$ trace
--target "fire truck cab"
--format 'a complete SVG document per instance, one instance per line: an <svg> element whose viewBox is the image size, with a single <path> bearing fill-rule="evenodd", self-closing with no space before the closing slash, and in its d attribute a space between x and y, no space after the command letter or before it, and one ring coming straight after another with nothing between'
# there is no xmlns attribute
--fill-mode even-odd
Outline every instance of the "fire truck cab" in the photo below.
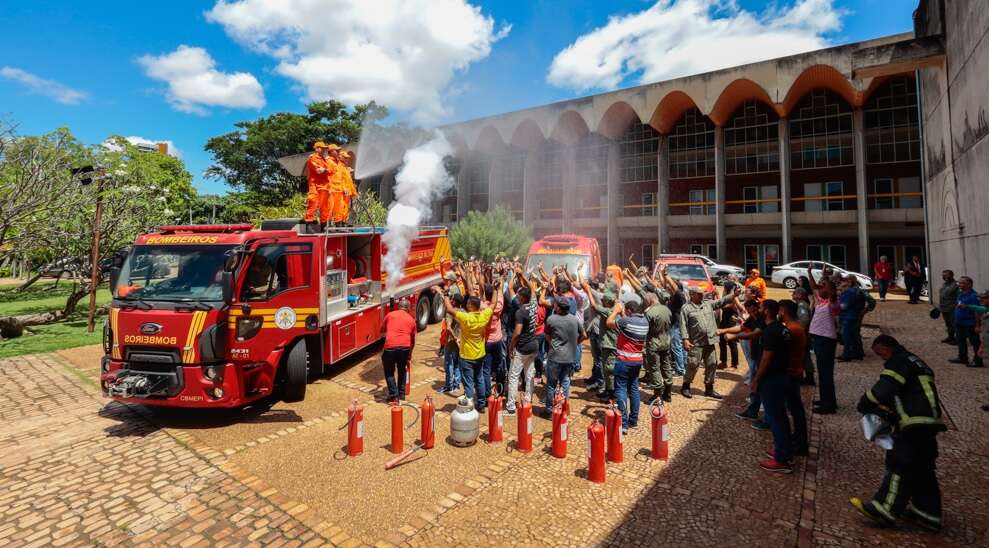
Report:
<svg viewBox="0 0 989 548"><path fill-rule="evenodd" d="M238 407L277 393L287 402L304 399L307 383L321 376L325 368L380 340L383 316L403 297L410 298L420 331L443 316L443 302L429 288L441 281L443 270L450 260L450 244L444 227L423 227L411 245L403 277L391 291L381 262L386 251L381 227L332 228L318 233L295 220L275 220L253 225L165 226L159 232L139 236L130 252L111 271L112 307L105 327L101 382L104 395L117 400L160 406L197 407Z"/></svg>
<svg viewBox="0 0 989 548"><path fill-rule="evenodd" d="M547 270L555 266L566 266L570 272L576 272L578 264L583 264L583 276L588 278L596 275L602 268L598 243L596 239L575 234L559 234L546 236L533 242L530 247L525 266L526 271L532 271L542 263Z"/></svg>

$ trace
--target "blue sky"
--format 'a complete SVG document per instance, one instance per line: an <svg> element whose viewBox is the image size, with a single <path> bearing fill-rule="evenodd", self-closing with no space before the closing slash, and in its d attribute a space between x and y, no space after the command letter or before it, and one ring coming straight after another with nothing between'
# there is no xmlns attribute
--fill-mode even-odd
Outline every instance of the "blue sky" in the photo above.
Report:
<svg viewBox="0 0 989 548"><path fill-rule="evenodd" d="M317 34L299 42L276 33L258 39L257 28L292 27L282 14L263 12L268 0L227 0L228 11L208 13L216 2L73 2L61 0L5 1L0 9L0 115L16 122L22 135L68 127L85 142L99 142L112 133L174 142L202 193L225 192L224 182L204 179L201 174L212 160L202 147L208 138L231 130L235 122L281 111L302 111L307 97L382 95L404 105L395 118L442 123L528 107L608 89L638 84L646 74L666 74L651 52L661 46L676 3L717 4L722 0L665 0L666 7L638 0L470 2L481 11L445 9L440 17L429 13L437 0L421 2L430 7L383 22L384 33L374 33L376 13L364 14L353 24L371 27L363 42L381 39L384 52L416 46L437 54L444 62L390 66L396 57L382 58L383 71L373 62L319 64L346 54ZM760 17L769 9L786 10L800 3L817 11L781 33L785 40L836 44L909 31L916 0L735 0L735 6L707 6L712 26L721 18ZM601 62L619 46L629 50L620 70L586 70L587 65ZM448 40L419 40L438 20L464 32ZM634 44L621 41L624 24L652 28ZM334 77L319 78L311 74L326 66L351 68ZM690 61L683 70L703 69L708 61ZM566 55L560 52L588 35L590 39ZM327 0L328 5L347 6L350 0ZM340 30L328 27L327 34L341 36ZM453 7L465 0L442 0ZM276 5L290 0L269 0ZM643 53L641 43L651 44Z"/></svg>

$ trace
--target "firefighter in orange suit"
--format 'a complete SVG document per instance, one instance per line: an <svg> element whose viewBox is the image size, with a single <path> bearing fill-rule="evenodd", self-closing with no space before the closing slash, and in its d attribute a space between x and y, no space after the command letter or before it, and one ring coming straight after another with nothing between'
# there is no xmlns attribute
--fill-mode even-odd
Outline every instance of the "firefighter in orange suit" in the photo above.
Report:
<svg viewBox="0 0 989 548"><path fill-rule="evenodd" d="M332 180L336 166L329 154L329 146L319 140L314 146L315 152L309 156L307 163L308 181L307 207L304 218L305 222L310 223L315 221L315 212L318 207L320 214L320 222L324 224L328 222L331 216L330 195Z"/></svg>
<svg viewBox="0 0 989 548"><path fill-rule="evenodd" d="M350 168L346 165L350 157L350 153L331 144L330 153L335 164L330 186L331 220L335 224L345 224L349 216L350 204L351 199L356 195L356 188L354 184Z"/></svg>

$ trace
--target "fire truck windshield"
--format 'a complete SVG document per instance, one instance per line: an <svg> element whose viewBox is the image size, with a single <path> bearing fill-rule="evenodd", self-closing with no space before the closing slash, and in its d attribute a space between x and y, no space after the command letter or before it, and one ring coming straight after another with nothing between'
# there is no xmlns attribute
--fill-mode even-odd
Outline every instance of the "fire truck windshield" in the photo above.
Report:
<svg viewBox="0 0 989 548"><path fill-rule="evenodd" d="M528 256L525 268L526 272L531 272L537 269L541 262L545 270L550 273L554 267L565 265L571 274L575 274L580 263L584 263L581 273L587 279L590 269L590 258L588 255L574 254L534 254Z"/></svg>
<svg viewBox="0 0 989 548"><path fill-rule="evenodd" d="M113 296L118 299L144 301L221 301L222 297L221 275L225 259L225 252L233 246L219 246L174 245L170 246L135 246L124 263Z"/></svg>

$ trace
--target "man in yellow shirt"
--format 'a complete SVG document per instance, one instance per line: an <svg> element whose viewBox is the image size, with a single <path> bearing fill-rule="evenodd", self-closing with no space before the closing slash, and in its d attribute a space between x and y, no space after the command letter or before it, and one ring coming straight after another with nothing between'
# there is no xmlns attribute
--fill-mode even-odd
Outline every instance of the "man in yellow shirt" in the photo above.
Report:
<svg viewBox="0 0 989 548"><path fill-rule="evenodd" d="M456 309L446 294L440 286L435 286L432 291L444 295L444 304L447 312L453 316L460 326L461 333L459 363L465 390L465 396L473 401L475 407L479 412L483 412L487 403L483 398L478 396L484 394L484 388L482 370L484 359L486 355L485 345L487 330L494 310L500 302L502 296L501 291L495 291L494 300L491 307L481 310L481 302L478 296L469 296L466 302L466 311Z"/></svg>

